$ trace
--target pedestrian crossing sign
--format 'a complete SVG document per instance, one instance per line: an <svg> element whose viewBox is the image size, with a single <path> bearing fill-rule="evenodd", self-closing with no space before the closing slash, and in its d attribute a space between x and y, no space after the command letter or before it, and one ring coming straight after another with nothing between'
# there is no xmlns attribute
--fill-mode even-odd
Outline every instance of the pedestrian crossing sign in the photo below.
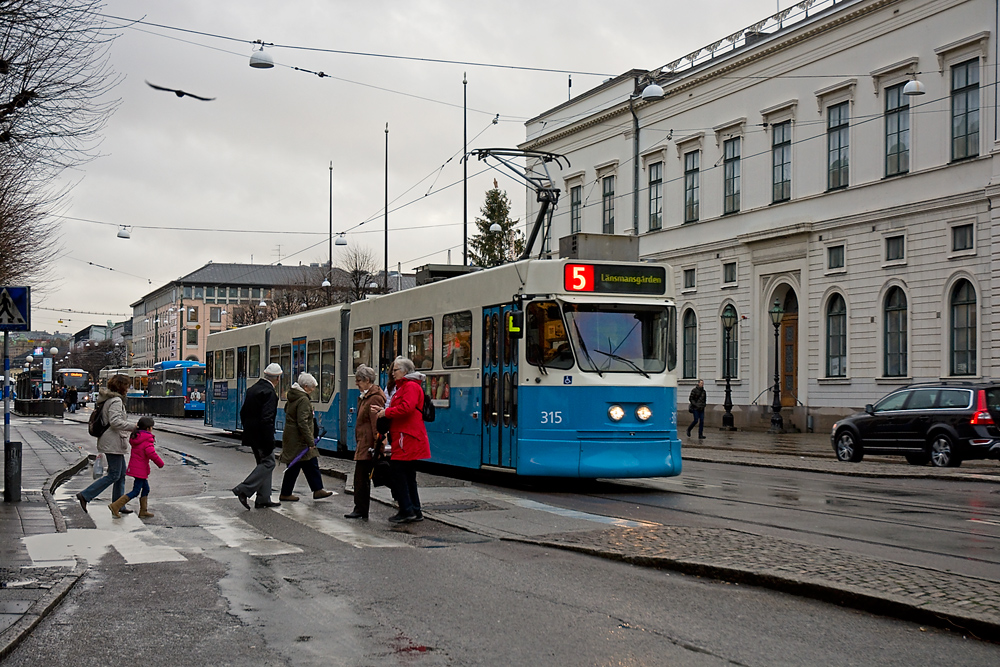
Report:
<svg viewBox="0 0 1000 667"><path fill-rule="evenodd" d="M1 286L0 291L0 331L30 331L30 287L21 287Z"/></svg>

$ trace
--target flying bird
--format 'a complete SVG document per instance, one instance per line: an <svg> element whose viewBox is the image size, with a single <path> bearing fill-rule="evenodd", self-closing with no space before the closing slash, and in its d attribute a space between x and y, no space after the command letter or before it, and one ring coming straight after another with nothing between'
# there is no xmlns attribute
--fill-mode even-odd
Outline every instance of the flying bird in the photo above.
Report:
<svg viewBox="0 0 1000 667"><path fill-rule="evenodd" d="M146 81L147 85L156 90L170 92L174 93L179 98L187 96L202 101L211 101L217 98L209 98L203 97L177 89L174 89L158 86Z"/></svg>

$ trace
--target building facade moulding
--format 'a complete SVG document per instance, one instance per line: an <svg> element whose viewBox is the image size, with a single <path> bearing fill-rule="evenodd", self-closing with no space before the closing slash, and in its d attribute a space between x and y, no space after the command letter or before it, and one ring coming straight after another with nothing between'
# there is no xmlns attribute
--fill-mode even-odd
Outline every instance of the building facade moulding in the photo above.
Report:
<svg viewBox="0 0 1000 667"><path fill-rule="evenodd" d="M846 94L852 104L854 100L854 95L857 83L857 78L851 78L815 91L815 95L817 100L817 109L818 113L822 114L825 100L829 99L835 96Z"/></svg>
<svg viewBox="0 0 1000 667"><path fill-rule="evenodd" d="M943 76L945 73L945 60L953 53L966 50L978 52L980 59L987 57L990 33L989 31L983 31L934 49L938 62L939 73Z"/></svg>
<svg viewBox="0 0 1000 667"><path fill-rule="evenodd" d="M873 83L875 96L878 97L881 89L881 83L884 79L898 76L905 73L906 75L915 76L918 70L919 58L914 56L877 69L870 72Z"/></svg>
<svg viewBox="0 0 1000 667"><path fill-rule="evenodd" d="M744 132L747 119L746 117L741 117L713 127L713 131L715 136L716 147L720 147L722 143L722 137L724 136L728 139L737 136L742 136Z"/></svg>

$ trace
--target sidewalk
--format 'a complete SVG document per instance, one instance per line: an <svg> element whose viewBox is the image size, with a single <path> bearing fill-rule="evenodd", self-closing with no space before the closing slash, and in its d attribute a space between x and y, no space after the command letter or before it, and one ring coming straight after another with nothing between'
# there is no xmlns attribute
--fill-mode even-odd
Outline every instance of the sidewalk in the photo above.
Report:
<svg viewBox="0 0 1000 667"><path fill-rule="evenodd" d="M980 638L1000 642L1000 582L968 577L735 530L673 526L600 516L554 507L456 479L418 473L425 517L488 537L566 549L641 565L766 587L922 623L962 630ZM1 563L5 579L18 584L0 589L0 660L7 654L62 597L85 572L86 562L51 572L21 568L29 562L20 538L28 534L65 530L65 523L48 493L66 477L87 464L73 445L44 432L44 420L17 419L15 438L24 442L24 488L36 491L19 504L0 503L0 523L5 537ZM859 465L836 461L827 434L773 434L742 432L707 432L707 440L684 440L684 459L862 476L923 477L1000 482L1000 464L994 461L964 463L960 468L943 470L905 465L896 457L868 457ZM157 418L158 429L235 445L239 441L218 430L190 420ZM354 461L325 456L320 460L324 474L350 480ZM387 505L392 502L387 488L374 489L373 498ZM85 424L88 412L66 417Z"/></svg>

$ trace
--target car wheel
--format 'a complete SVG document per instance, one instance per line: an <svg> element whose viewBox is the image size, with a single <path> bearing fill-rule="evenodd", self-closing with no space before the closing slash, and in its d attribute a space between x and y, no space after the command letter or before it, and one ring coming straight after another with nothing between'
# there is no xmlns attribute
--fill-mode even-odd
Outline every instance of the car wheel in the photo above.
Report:
<svg viewBox="0 0 1000 667"><path fill-rule="evenodd" d="M907 453L905 456L906 460L909 464L921 466L927 464L931 458L928 452L915 452L913 453Z"/></svg>
<svg viewBox="0 0 1000 667"><path fill-rule="evenodd" d="M957 454L953 440L946 433L941 433L933 436L929 448L929 454L931 462L935 467L956 467L961 464L961 460Z"/></svg>
<svg viewBox="0 0 1000 667"><path fill-rule="evenodd" d="M860 462L863 457L863 449L861 445L857 443L854 435L851 431L844 429L838 433L836 438L835 451L838 460L848 462Z"/></svg>

